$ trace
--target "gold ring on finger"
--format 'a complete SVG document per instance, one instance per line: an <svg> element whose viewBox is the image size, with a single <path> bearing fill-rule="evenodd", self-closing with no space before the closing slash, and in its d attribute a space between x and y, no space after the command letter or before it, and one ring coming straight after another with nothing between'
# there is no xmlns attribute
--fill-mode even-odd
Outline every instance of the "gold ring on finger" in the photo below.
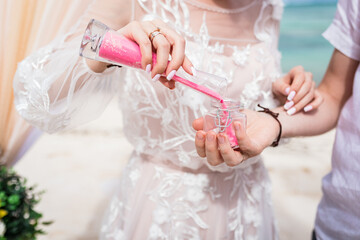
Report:
<svg viewBox="0 0 360 240"><path fill-rule="evenodd" d="M160 34L163 34L161 33L159 28L157 28L157 29L153 31L149 34L149 38L151 42L152 42L155 37Z"/></svg>

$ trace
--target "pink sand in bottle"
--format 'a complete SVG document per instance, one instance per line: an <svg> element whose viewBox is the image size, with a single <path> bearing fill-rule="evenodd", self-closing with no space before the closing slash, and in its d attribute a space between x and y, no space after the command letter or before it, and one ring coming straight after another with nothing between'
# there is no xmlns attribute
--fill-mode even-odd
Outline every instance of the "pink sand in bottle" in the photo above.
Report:
<svg viewBox="0 0 360 240"><path fill-rule="evenodd" d="M123 36L117 33L112 31L108 31L104 36L99 50L99 56L112 61L119 64L136 68L141 68L141 54L140 50L139 45ZM156 55L153 53L153 60L156 59Z"/></svg>

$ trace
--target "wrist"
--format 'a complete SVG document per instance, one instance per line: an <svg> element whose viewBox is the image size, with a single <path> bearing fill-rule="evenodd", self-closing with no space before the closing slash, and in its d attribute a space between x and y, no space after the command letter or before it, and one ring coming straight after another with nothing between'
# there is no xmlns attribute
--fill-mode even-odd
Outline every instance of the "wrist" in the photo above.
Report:
<svg viewBox="0 0 360 240"><path fill-rule="evenodd" d="M270 124L270 132L271 132L270 136L272 136L273 141L270 143L268 144L273 147L274 147L278 146L282 133L282 125L279 119L278 120L279 113L274 112L267 108L263 107L259 104L258 105L261 109L263 109L258 112L265 114Z"/></svg>

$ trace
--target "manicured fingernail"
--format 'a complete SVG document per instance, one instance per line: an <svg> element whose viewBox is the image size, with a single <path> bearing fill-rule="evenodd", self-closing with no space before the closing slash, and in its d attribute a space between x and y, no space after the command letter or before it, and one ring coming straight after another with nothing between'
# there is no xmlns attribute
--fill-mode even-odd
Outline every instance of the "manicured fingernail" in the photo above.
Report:
<svg viewBox="0 0 360 240"><path fill-rule="evenodd" d="M146 66L146 70L144 70L148 73L150 73L151 69L151 64L149 64Z"/></svg>
<svg viewBox="0 0 360 240"><path fill-rule="evenodd" d="M208 134L207 137L206 137L208 141L213 141L214 139L214 135L212 134Z"/></svg>
<svg viewBox="0 0 360 240"><path fill-rule="evenodd" d="M293 101L289 101L291 102L287 102L284 106L284 109L287 110L291 108L294 104L294 102Z"/></svg>
<svg viewBox="0 0 360 240"><path fill-rule="evenodd" d="M158 81L161 75L160 74L157 74L153 77L152 81L154 82Z"/></svg>
<svg viewBox="0 0 360 240"><path fill-rule="evenodd" d="M314 108L310 105L309 105L305 107L304 110L306 112L308 112L312 110Z"/></svg>
<svg viewBox="0 0 360 240"><path fill-rule="evenodd" d="M292 115L296 112L296 109L294 107L292 108L291 109L287 111L287 114L291 116Z"/></svg>
<svg viewBox="0 0 360 240"><path fill-rule="evenodd" d="M218 140L220 144L224 144L225 142L225 137L223 135L219 135L218 138Z"/></svg>
<svg viewBox="0 0 360 240"><path fill-rule="evenodd" d="M199 140L203 140L204 139L203 134L202 135L199 131L198 133L197 131L196 136Z"/></svg>
<svg viewBox="0 0 360 240"><path fill-rule="evenodd" d="M172 78L173 78L176 73L176 70L172 70L168 75L167 77L166 77L169 82Z"/></svg>
<svg viewBox="0 0 360 240"><path fill-rule="evenodd" d="M290 87L288 87L285 89L285 93L288 95L290 91Z"/></svg>
<svg viewBox="0 0 360 240"><path fill-rule="evenodd" d="M239 131L240 129L240 123L235 122L234 125L236 131Z"/></svg>
<svg viewBox="0 0 360 240"><path fill-rule="evenodd" d="M196 70L192 65L191 69L193 77L194 76L198 75L197 74Z"/></svg>
<svg viewBox="0 0 360 240"><path fill-rule="evenodd" d="M296 93L295 91L291 91L290 94L289 94L287 99L290 101L293 99Z"/></svg>

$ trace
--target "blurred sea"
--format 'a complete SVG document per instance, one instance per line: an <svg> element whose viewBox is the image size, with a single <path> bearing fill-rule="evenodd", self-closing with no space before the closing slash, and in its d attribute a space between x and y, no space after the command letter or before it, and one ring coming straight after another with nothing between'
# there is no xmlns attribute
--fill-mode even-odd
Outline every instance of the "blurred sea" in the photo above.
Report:
<svg viewBox="0 0 360 240"><path fill-rule="evenodd" d="M283 72L287 72L294 66L299 65L303 65L306 70L312 72L314 75L314 80L318 83L320 82L325 72L333 50L333 47L321 35L331 23L336 11L336 1L328 1L325 3L308 3L311 1L298 1L285 1L286 5L281 23L279 47L282 54L282 66ZM325 2L320 0L316 2Z"/></svg>

